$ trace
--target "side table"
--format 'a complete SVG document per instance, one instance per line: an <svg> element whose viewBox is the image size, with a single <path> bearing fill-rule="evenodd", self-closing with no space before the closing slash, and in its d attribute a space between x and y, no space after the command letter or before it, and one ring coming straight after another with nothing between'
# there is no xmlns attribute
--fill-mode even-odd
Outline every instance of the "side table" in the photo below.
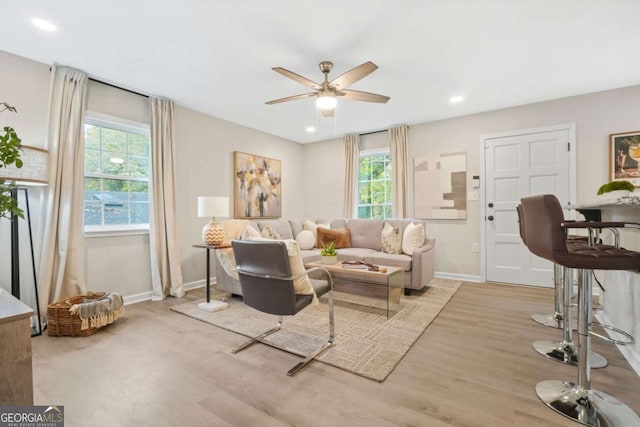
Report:
<svg viewBox="0 0 640 427"><path fill-rule="evenodd" d="M213 312L221 310L229 306L227 303L220 301L211 301L210 296L210 251L213 250L214 252L218 249L230 248L232 246L228 243L224 243L220 245L194 244L193 247L197 248L201 248L206 250L206 302L203 302L198 305L199 308L206 311Z"/></svg>

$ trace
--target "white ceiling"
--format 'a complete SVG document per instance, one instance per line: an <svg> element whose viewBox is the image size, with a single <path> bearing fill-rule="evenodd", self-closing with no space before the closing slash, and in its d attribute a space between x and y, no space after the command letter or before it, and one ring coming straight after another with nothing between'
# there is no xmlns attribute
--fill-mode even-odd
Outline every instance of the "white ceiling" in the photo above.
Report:
<svg viewBox="0 0 640 427"><path fill-rule="evenodd" d="M640 0L236 0L112 0L108 1L50 0L25 1L3 0L0 6L0 49L46 63L57 63L82 69L97 79L145 93L167 97L184 106L248 127L302 143L328 139L352 132L365 133L400 124L413 124L640 83ZM264 103L269 100L309 92L306 87L270 70L279 65L318 82L322 78L317 63L330 59L335 65L330 79L370 59L381 68L349 88L391 96L387 105L340 100L335 121L317 118L313 98L269 106ZM57 33L45 33L32 27L30 20L36 17L47 19L59 27ZM465 101L456 105L448 102L453 95L464 95ZM317 134L305 133L306 126L319 124Z"/></svg>

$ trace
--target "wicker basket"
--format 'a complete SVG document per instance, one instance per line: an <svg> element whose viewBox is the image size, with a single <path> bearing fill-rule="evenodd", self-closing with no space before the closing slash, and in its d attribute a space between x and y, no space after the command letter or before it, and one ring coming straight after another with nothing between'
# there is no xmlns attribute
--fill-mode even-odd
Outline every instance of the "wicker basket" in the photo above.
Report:
<svg viewBox="0 0 640 427"><path fill-rule="evenodd" d="M90 327L81 331L81 318L76 314L71 314L70 309L73 305L81 303L89 299L98 299L106 294L103 292L90 293L71 297L49 304L47 312L48 320L48 336L61 336L84 337L94 334L101 327Z"/></svg>

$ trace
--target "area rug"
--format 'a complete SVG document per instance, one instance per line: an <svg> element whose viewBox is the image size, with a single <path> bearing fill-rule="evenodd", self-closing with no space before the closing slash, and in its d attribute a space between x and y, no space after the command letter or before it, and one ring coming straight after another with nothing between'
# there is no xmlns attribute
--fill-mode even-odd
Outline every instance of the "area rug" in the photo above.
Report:
<svg viewBox="0 0 640 427"><path fill-rule="evenodd" d="M461 281L434 278L422 292L415 292L410 296L403 297L392 317L387 320L386 301L342 292L334 292L335 333L334 345L320 355L316 360L379 382L383 382L461 286ZM299 354L307 354L325 343L328 337L328 315L327 298L323 296L318 305L308 307L296 315L284 317L283 328L267 338L271 342ZM211 313L197 308L201 300L173 306L171 310L248 337L256 336L274 327L278 318L257 311L243 304L239 298L226 299L230 306L222 311ZM212 299L220 299L225 293L213 290Z"/></svg>

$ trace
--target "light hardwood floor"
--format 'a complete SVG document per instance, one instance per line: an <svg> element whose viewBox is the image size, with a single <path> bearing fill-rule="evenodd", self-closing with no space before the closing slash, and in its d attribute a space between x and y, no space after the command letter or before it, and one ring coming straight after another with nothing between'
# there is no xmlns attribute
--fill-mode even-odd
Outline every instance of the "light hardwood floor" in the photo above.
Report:
<svg viewBox="0 0 640 427"><path fill-rule="evenodd" d="M244 341L244 337L170 311L169 306L204 297L203 289L190 291L184 299L170 299L160 302L145 302L127 306L125 317L88 338L56 338L45 336L33 338L35 404L64 404L66 426L328 426L390 426L395 425L440 426L579 426L549 409L537 399L533 388L538 381L549 379L575 380L577 369L547 360L532 351L531 342L536 339L557 339L559 331L537 325L529 317L532 312L547 311L552 307L553 290L528 287L470 283L464 285L421 337L384 383L378 383L314 361L293 378L284 373L299 360L296 356L258 344L236 355L229 354L231 348ZM607 368L592 371L592 385L618 398L640 414L640 379L614 346L594 339L592 348L610 360Z"/></svg>

